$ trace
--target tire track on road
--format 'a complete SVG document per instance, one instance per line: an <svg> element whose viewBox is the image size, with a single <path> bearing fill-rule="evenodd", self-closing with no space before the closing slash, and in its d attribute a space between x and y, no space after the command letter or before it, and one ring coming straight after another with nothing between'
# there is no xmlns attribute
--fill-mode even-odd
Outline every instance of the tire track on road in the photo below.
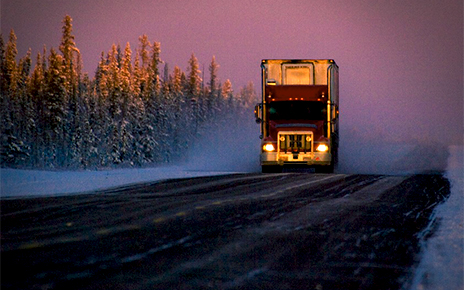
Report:
<svg viewBox="0 0 464 290"><path fill-rule="evenodd" d="M403 241L414 250L414 233L419 231L435 205L448 195L449 185L441 177L411 176L337 175L287 173L269 175L259 174L210 177L132 185L123 189L113 189L88 196L78 196L31 200L2 200L2 262L9 265L5 285L15 285L19 288L30 288L51 285L83 289L113 288L117 287L146 289L203 288L212 286L228 289L267 287L281 288L302 285L308 288L338 289L344 278L348 283L346 289L357 289L363 285L377 285L378 281L393 285L388 279L397 279L407 271L407 261L414 255L399 244L406 237L411 240ZM23 281L15 281L9 273L24 272ZM398 249L405 252L404 261L399 261L396 253ZM40 211L40 202L45 202L46 208ZM3 217L4 205L8 209Z"/></svg>

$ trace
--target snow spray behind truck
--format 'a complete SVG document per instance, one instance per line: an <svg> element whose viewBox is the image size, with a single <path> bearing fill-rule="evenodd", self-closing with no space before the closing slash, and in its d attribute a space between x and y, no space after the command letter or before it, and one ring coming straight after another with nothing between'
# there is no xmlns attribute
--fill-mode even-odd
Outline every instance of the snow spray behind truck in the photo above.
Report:
<svg viewBox="0 0 464 290"><path fill-rule="evenodd" d="M333 172L338 158L338 127L339 100L338 67L334 60L286 60L266 59L261 62L262 78L262 100L255 108L255 117L260 126L262 142L260 160L263 172L281 172L284 166L316 168L316 172Z"/></svg>

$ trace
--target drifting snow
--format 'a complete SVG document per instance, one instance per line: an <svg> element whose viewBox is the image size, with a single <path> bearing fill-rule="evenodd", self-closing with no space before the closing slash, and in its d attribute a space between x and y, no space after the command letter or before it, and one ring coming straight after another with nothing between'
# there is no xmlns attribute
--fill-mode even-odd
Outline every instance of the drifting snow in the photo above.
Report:
<svg viewBox="0 0 464 290"><path fill-rule="evenodd" d="M398 144L385 142L360 139L357 140L344 138L341 142L339 152L340 159L339 161L338 172L351 174L355 173L368 174L403 175L432 172L444 172L447 168L447 163L449 155L449 151L447 147L438 143L426 143L410 145L406 144Z"/></svg>

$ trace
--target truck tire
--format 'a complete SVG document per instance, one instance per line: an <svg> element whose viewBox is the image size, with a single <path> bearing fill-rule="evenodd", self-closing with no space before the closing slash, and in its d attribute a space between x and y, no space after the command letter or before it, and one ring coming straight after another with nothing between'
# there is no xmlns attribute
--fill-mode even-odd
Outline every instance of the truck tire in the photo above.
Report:
<svg viewBox="0 0 464 290"><path fill-rule="evenodd" d="M331 165L323 166L315 166L315 172L318 173L333 173L334 171L334 167L333 162Z"/></svg>
<svg viewBox="0 0 464 290"><path fill-rule="evenodd" d="M282 173L282 166L277 165L271 166L268 165L266 166L263 165L262 168L262 173Z"/></svg>
<svg viewBox="0 0 464 290"><path fill-rule="evenodd" d="M336 148L331 152L331 156L332 156L330 165L322 166L316 166L315 168L315 172L318 173L334 173L335 167L338 161L338 150L337 146L333 146Z"/></svg>

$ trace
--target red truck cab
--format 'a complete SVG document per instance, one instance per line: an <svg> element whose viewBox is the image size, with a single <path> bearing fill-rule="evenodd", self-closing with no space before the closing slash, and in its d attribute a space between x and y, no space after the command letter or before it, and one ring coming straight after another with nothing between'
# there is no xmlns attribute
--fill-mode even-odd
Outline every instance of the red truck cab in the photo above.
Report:
<svg viewBox="0 0 464 290"><path fill-rule="evenodd" d="M255 114L257 121L261 126L261 150L260 161L263 172L281 172L284 166L291 167L308 167L324 172L333 172L337 161L338 143L338 67L333 60L262 60L262 100L255 108Z"/></svg>

